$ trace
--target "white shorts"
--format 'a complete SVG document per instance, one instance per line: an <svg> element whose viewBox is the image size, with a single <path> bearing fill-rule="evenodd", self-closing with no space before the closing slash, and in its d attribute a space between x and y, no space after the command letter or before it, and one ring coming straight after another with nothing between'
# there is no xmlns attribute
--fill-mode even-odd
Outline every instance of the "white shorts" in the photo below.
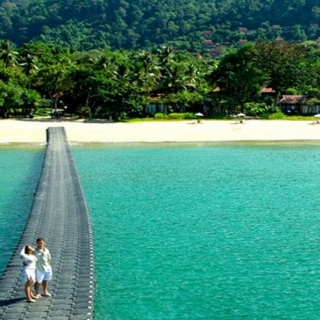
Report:
<svg viewBox="0 0 320 320"><path fill-rule="evenodd" d="M24 269L22 273L22 281L25 285L30 278L34 283L35 281L36 274L35 270L26 270Z"/></svg>
<svg viewBox="0 0 320 320"><path fill-rule="evenodd" d="M42 283L44 281L50 281L52 278L52 271L51 267L49 268L46 269L48 270L42 271L37 270L36 273L36 282L38 283Z"/></svg>

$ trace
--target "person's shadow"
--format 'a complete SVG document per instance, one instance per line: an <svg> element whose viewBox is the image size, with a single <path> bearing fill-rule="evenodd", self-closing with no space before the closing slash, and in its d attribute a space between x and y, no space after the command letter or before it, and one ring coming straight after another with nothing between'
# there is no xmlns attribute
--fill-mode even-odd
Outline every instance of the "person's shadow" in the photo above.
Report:
<svg viewBox="0 0 320 320"><path fill-rule="evenodd" d="M0 300L0 308L6 306L14 304L27 299L24 297L19 297L17 298L8 299L4 300Z"/></svg>

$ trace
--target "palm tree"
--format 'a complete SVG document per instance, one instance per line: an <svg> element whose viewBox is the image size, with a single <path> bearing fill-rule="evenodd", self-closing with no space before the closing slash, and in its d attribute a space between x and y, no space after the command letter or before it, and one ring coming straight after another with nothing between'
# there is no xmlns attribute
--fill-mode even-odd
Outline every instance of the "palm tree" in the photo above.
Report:
<svg viewBox="0 0 320 320"><path fill-rule="evenodd" d="M149 51L143 51L137 53L133 58L134 62L133 65L134 81L141 90L141 91L147 95L158 86L159 81L161 76L161 69L158 63L158 59Z"/></svg>
<svg viewBox="0 0 320 320"><path fill-rule="evenodd" d="M33 73L37 70L39 70L39 68L36 64L37 60L38 59L29 53L24 53L22 56L22 60L23 62L19 64L23 67L25 73L27 76L29 80L29 89L31 88L32 76Z"/></svg>
<svg viewBox="0 0 320 320"><path fill-rule="evenodd" d="M169 46L162 46L161 48L157 50L159 59L161 65L164 66L171 62L175 55L173 48Z"/></svg>
<svg viewBox="0 0 320 320"><path fill-rule="evenodd" d="M0 61L1 59L4 63L6 68L10 66L11 65L12 66L17 64L17 60L18 52L12 49L10 41L6 40L1 40L0 43Z"/></svg>

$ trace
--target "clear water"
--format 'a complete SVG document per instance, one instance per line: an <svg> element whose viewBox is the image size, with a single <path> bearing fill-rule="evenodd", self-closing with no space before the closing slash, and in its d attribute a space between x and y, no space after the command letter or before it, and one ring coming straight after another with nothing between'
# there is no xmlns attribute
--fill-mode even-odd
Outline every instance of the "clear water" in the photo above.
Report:
<svg viewBox="0 0 320 320"><path fill-rule="evenodd" d="M77 146L72 150L92 215L95 243L97 288L96 293L95 320L172 319L319 319L320 309L320 253L320 205L319 196L320 166L320 146L286 145L209 146L205 145L113 147ZM4 198L7 202L7 215L12 212L12 195L24 185L33 168L26 166L13 178L5 175L8 184L16 186ZM9 230L17 223L3 217L3 201L0 201L0 229ZM0 165L0 173L3 177L3 169ZM7 227L2 227L5 220ZM20 191L19 197L25 193Z"/></svg>
<svg viewBox="0 0 320 320"><path fill-rule="evenodd" d="M43 163L44 150L44 146L37 146L31 145L29 146L0 146L0 241L2 248L2 253L0 256L0 275L4 270L6 265L20 237L30 213L34 193L36 190Z"/></svg>
<svg viewBox="0 0 320 320"><path fill-rule="evenodd" d="M320 274L319 270L320 216L319 208L320 146L244 146L239 147L233 146L210 146L158 147L74 149L73 153L79 170L92 214L95 238L97 283L95 319L242 319L319 319L320 311L319 297Z"/></svg>

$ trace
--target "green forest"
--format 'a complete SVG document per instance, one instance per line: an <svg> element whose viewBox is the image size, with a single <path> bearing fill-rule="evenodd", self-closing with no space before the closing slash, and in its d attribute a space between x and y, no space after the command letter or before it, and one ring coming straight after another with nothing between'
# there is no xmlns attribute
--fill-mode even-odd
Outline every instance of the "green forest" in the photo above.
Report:
<svg viewBox="0 0 320 320"><path fill-rule="evenodd" d="M159 46L155 51L143 50L100 50L78 51L69 48L36 42L27 43L17 49L7 40L1 40L0 45L0 116L16 115L20 112L35 113L45 110L51 110L51 115L55 115L59 109L71 116L90 118L110 118L117 120L131 117L162 116L192 118L196 112L203 112L208 117L229 115L244 111L247 115L267 118L279 111L277 103L283 94L307 95L309 105L320 106L320 63L318 43L310 41L297 44L281 41L262 41L244 44L239 48L231 50L220 59L206 58L199 54L175 50L169 46ZM273 94L265 97L261 95L261 89L267 85L273 89Z"/></svg>
<svg viewBox="0 0 320 320"><path fill-rule="evenodd" d="M279 99L285 94L306 96L308 105L317 107L309 110L311 115L320 105L320 0L251 0L174 1L142 0L89 0L0 0L0 117L39 114L43 110L50 110L51 116L59 116L59 112L71 116L119 119L150 116L161 117L193 117L195 112L202 112L209 118L242 112L257 117L268 117L279 114ZM272 88L272 94L262 95L262 88Z"/></svg>
<svg viewBox="0 0 320 320"><path fill-rule="evenodd" d="M320 0L213 0L209 1L199 0L73 0L0 0L0 38L9 40L18 46L31 41L38 41L56 45L69 47L75 50L86 51L94 49L154 49L161 45L169 45L178 50L186 50L191 52L208 51L213 48L236 46L247 41L269 40L282 39L295 42L310 40L317 40L320 35Z"/></svg>

